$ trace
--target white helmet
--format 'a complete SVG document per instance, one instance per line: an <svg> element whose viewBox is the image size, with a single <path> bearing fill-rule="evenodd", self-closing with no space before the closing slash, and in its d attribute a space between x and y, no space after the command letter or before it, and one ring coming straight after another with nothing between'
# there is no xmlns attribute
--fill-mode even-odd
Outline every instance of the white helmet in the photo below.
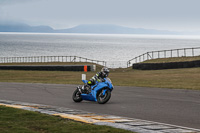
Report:
<svg viewBox="0 0 200 133"><path fill-rule="evenodd" d="M101 71L103 75L103 76L107 77L109 73L109 69L107 67L103 67L101 70Z"/></svg>

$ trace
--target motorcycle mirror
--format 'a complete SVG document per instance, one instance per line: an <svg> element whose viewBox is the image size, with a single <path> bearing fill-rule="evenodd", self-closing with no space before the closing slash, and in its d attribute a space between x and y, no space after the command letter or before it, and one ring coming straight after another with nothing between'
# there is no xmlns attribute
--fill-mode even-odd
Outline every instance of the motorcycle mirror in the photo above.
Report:
<svg viewBox="0 0 200 133"><path fill-rule="evenodd" d="M82 80L86 80L86 74L82 74Z"/></svg>

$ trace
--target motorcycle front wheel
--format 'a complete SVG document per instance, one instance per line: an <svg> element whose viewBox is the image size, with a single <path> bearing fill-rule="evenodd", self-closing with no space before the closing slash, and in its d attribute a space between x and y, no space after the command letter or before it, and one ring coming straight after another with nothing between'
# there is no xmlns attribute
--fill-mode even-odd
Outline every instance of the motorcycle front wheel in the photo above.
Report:
<svg viewBox="0 0 200 133"><path fill-rule="evenodd" d="M81 94L78 89L76 89L73 94L72 97L72 98L74 101L75 102L81 102L82 100Z"/></svg>
<svg viewBox="0 0 200 133"><path fill-rule="evenodd" d="M105 95L103 95L103 90L101 91L99 91L97 95L97 102L100 104L104 104L109 101L109 100L111 97L111 91L109 90L108 89L105 93Z"/></svg>

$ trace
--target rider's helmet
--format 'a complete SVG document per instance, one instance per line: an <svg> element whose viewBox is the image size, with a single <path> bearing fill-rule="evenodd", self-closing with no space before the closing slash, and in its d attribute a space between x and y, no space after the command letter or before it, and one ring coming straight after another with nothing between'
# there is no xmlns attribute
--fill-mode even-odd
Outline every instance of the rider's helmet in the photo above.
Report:
<svg viewBox="0 0 200 133"><path fill-rule="evenodd" d="M109 69L107 67L103 67L101 70L103 76L106 77L107 77L109 73Z"/></svg>

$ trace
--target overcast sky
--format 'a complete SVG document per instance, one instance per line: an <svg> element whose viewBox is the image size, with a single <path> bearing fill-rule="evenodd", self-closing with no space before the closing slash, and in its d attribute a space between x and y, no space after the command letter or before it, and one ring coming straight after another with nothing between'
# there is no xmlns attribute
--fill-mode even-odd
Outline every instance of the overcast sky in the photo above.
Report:
<svg viewBox="0 0 200 133"><path fill-rule="evenodd" d="M183 31L195 31L200 30L200 0L0 0L0 21L14 21L26 23L30 25L48 25L56 29L72 27L81 24L113 24L135 28L162 29L166 30Z"/></svg>

